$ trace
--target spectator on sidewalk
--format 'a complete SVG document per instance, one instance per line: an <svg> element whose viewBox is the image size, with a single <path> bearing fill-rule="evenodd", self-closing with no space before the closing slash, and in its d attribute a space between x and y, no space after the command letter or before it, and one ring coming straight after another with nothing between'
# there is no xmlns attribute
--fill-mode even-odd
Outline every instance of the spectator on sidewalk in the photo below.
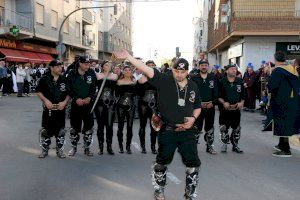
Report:
<svg viewBox="0 0 300 200"><path fill-rule="evenodd" d="M292 155L290 149L289 141L289 137L294 135L298 133L299 127L299 120L299 103L299 95L300 89L299 76L295 66L285 64L286 56L283 52L279 51L274 54L276 68L273 70L267 86L269 91L271 95L270 105L274 126L273 134L279 137L279 144L274 147L276 151L271 155L279 157L291 157Z"/></svg>
<svg viewBox="0 0 300 200"><path fill-rule="evenodd" d="M26 74L24 66L21 64L17 67L16 72L16 80L18 89L18 93L17 97L23 97L23 90L24 84L24 80L26 76Z"/></svg>
<svg viewBox="0 0 300 200"><path fill-rule="evenodd" d="M4 85L5 81L7 78L7 69L5 67L5 58L1 58L0 61L0 90L3 85L2 94L2 95L6 95L4 93Z"/></svg>
<svg viewBox="0 0 300 200"><path fill-rule="evenodd" d="M248 65L245 73L243 78L243 82L245 89L246 94L244 108L245 106L244 110L254 112L255 108L255 102L256 98L255 91L255 87L256 75L254 71L254 68L252 63L248 63Z"/></svg>
<svg viewBox="0 0 300 200"><path fill-rule="evenodd" d="M29 96L30 90L31 77L30 74L31 69L31 65L30 63L26 63L25 66L25 71L26 75L24 79L24 86L23 90L25 95L28 96Z"/></svg>

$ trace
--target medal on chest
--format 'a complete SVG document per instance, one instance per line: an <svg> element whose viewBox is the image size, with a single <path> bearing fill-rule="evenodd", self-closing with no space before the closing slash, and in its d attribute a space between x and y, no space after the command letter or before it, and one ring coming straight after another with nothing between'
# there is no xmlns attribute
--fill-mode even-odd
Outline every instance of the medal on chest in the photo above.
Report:
<svg viewBox="0 0 300 200"><path fill-rule="evenodd" d="M182 98L178 99L178 105L183 107L184 105L185 107L185 99L180 99Z"/></svg>
<svg viewBox="0 0 300 200"><path fill-rule="evenodd" d="M180 91L179 86L175 80L175 82L177 91L178 99L178 103L177 104L182 107L186 106L185 105L185 101L187 94L187 84L184 88L184 98L180 98Z"/></svg>

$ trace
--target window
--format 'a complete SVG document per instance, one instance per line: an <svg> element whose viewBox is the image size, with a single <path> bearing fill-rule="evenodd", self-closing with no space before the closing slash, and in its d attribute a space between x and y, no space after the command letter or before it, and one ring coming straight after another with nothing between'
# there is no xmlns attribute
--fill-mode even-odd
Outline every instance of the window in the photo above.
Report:
<svg viewBox="0 0 300 200"><path fill-rule="evenodd" d="M112 24L114 19L112 14L110 14L110 21Z"/></svg>
<svg viewBox="0 0 300 200"><path fill-rule="evenodd" d="M96 35L94 32L92 35L93 40L92 38L92 44L95 45Z"/></svg>
<svg viewBox="0 0 300 200"><path fill-rule="evenodd" d="M80 36L80 23L78 22L76 22L75 27L75 36L79 38Z"/></svg>
<svg viewBox="0 0 300 200"><path fill-rule="evenodd" d="M112 42L112 34L110 34L109 37L109 42Z"/></svg>
<svg viewBox="0 0 300 200"><path fill-rule="evenodd" d="M99 32L99 40L101 40L102 42L103 38L103 32Z"/></svg>
<svg viewBox="0 0 300 200"><path fill-rule="evenodd" d="M78 7L79 9L80 5L80 0L76 0L76 7Z"/></svg>
<svg viewBox="0 0 300 200"><path fill-rule="evenodd" d="M44 24L44 6L40 4L37 3L36 6L36 11L35 9L36 17L36 22L40 24Z"/></svg>
<svg viewBox="0 0 300 200"><path fill-rule="evenodd" d="M63 29L64 34L65 33L69 33L69 18L65 20L67 21L64 22ZM65 15L64 17L66 17Z"/></svg>
<svg viewBox="0 0 300 200"><path fill-rule="evenodd" d="M101 8L100 13L100 20L103 20L103 10Z"/></svg>
<svg viewBox="0 0 300 200"><path fill-rule="evenodd" d="M57 28L58 14L56 11L52 10L51 11L51 27L56 29Z"/></svg>

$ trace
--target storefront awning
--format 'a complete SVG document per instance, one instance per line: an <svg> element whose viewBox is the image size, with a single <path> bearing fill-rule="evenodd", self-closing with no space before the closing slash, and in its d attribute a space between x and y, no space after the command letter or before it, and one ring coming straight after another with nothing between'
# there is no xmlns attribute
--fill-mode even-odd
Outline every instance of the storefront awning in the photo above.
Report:
<svg viewBox="0 0 300 200"><path fill-rule="evenodd" d="M10 49L0 48L0 52L5 56L6 61L17 62L27 62L30 60L24 56L21 52L22 51Z"/></svg>
<svg viewBox="0 0 300 200"><path fill-rule="evenodd" d="M40 58L41 60L42 58L43 62L48 63L53 60L53 57L51 55L47 54L40 53L36 53Z"/></svg>
<svg viewBox="0 0 300 200"><path fill-rule="evenodd" d="M40 58L37 54L38 53L23 51L21 51L21 54L25 55L23 56L29 59L29 62L33 63L37 63L37 64L45 62L44 61L44 60Z"/></svg>

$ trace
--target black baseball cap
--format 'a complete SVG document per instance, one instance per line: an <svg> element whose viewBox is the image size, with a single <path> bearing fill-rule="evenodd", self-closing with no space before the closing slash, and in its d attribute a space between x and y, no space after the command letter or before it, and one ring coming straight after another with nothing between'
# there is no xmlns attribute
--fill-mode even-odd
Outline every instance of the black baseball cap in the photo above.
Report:
<svg viewBox="0 0 300 200"><path fill-rule="evenodd" d="M181 70L188 70L189 64L187 60L183 58L178 58L175 62L173 66L174 69Z"/></svg>
<svg viewBox="0 0 300 200"><path fill-rule="evenodd" d="M153 60L149 60L145 63L147 64L145 65L152 64L156 65L154 61Z"/></svg>
<svg viewBox="0 0 300 200"><path fill-rule="evenodd" d="M209 66L209 64L208 60L204 59L198 61L198 65L204 64L208 64Z"/></svg>
<svg viewBox="0 0 300 200"><path fill-rule="evenodd" d="M223 68L226 70L227 70L232 67L238 67L236 65L230 64L228 65L227 65Z"/></svg>
<svg viewBox="0 0 300 200"><path fill-rule="evenodd" d="M58 60L55 59L53 60L49 63L49 66L58 66L64 64Z"/></svg>
<svg viewBox="0 0 300 200"><path fill-rule="evenodd" d="M91 63L91 60L86 56L80 56L78 59L79 62L82 63Z"/></svg>

